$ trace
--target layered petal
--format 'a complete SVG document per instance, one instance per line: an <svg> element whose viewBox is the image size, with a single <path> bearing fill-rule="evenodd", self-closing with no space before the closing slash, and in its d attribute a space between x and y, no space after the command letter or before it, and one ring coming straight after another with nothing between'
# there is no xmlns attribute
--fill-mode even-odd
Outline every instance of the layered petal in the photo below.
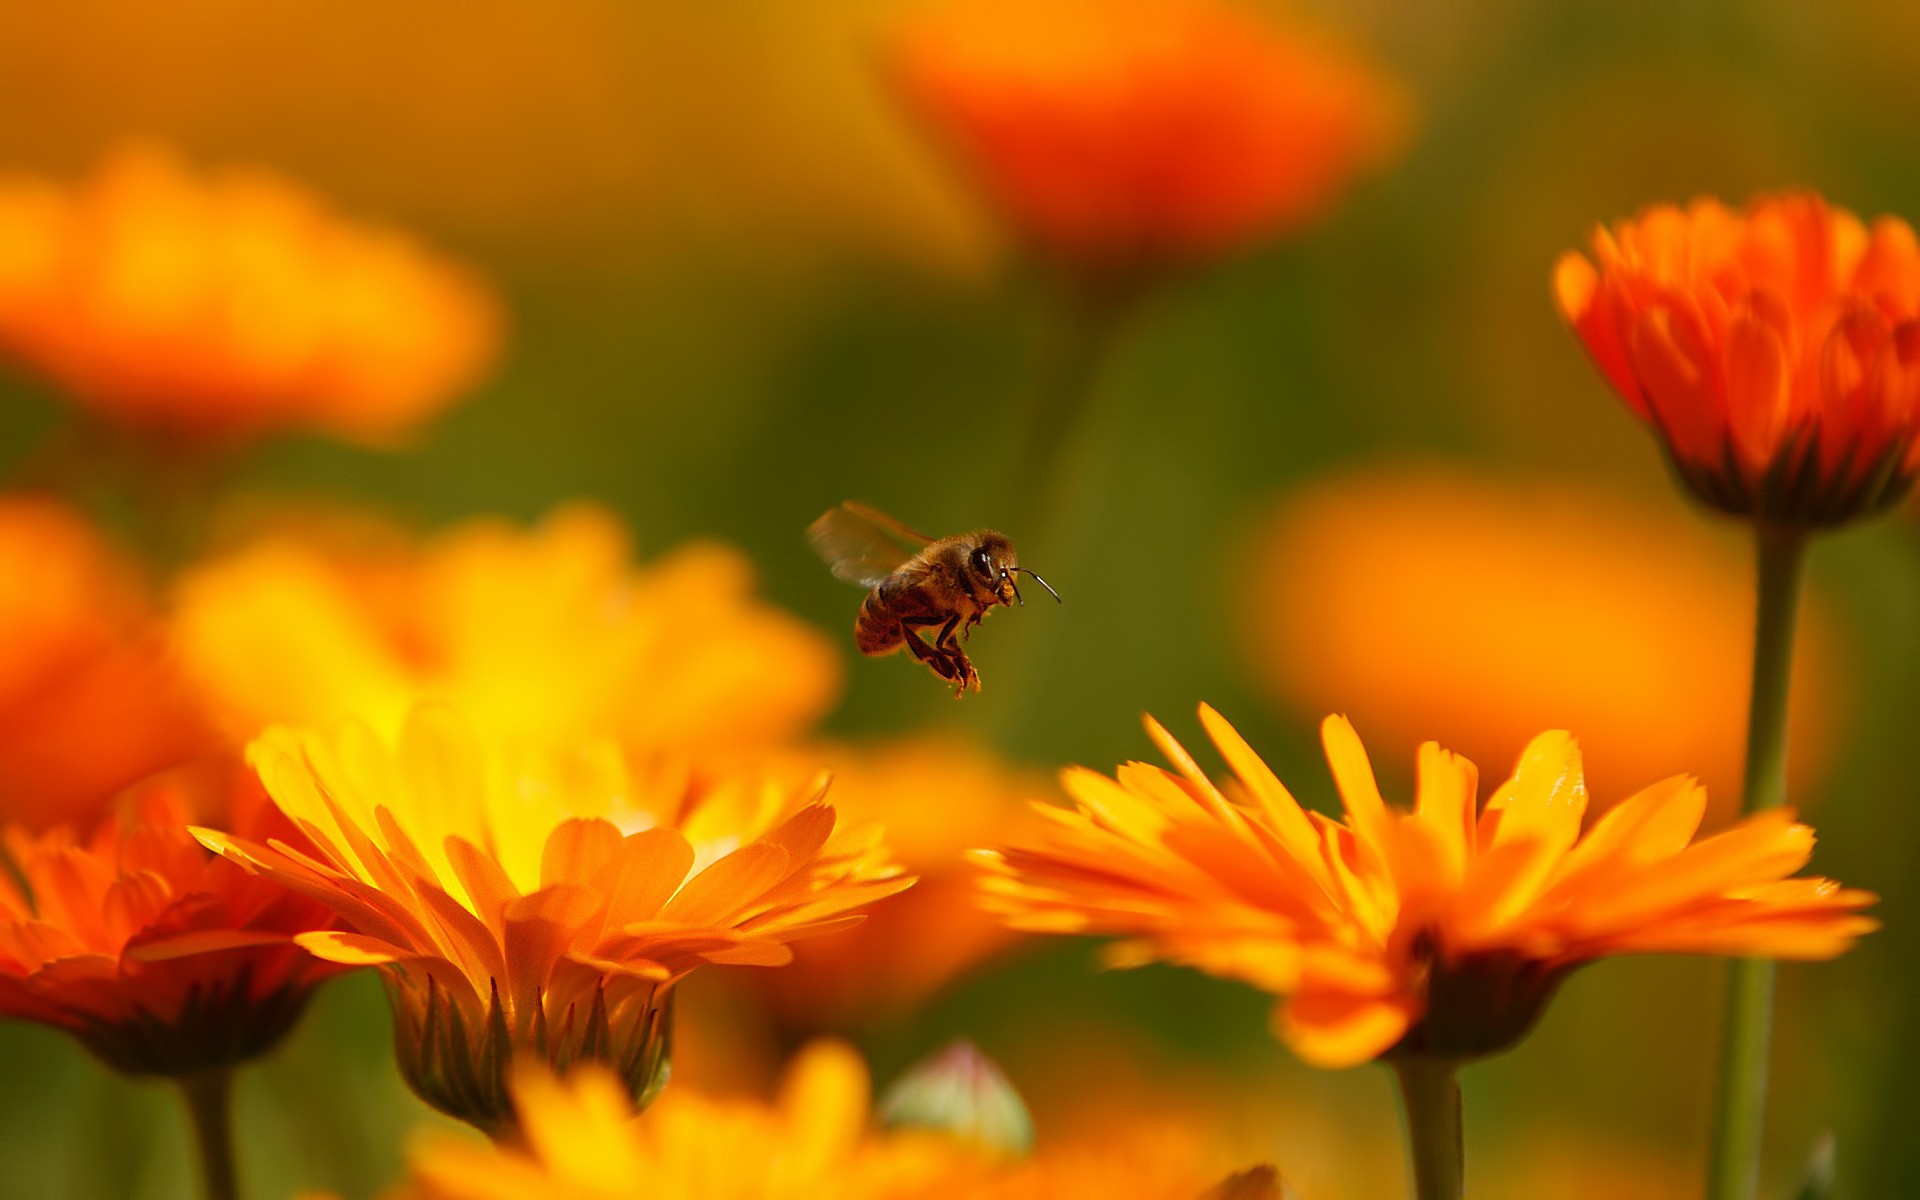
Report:
<svg viewBox="0 0 1920 1200"><path fill-rule="evenodd" d="M1275 1014L1275 1029L1306 1061L1335 1068L1398 1052L1468 1057L1499 1051L1524 1034L1567 971L1600 957L1639 952L1712 953L1798 958L1831 958L1876 924L1859 913L1876 898L1817 878L1796 877L1812 853L1812 831L1780 811L1759 815L1711 838L1693 840L1706 806L1703 791L1686 778L1657 783L1614 807L1582 833L1588 803L1580 750L1565 732L1544 733L1527 746L1513 772L1480 802L1473 765L1430 744L1421 747L1415 803L1405 810L1384 801L1363 748L1347 721L1330 717L1324 728L1327 754L1346 813L1340 822L1317 818L1318 842L1299 837L1292 808L1273 803L1278 782L1225 721L1204 707L1201 719L1235 774L1224 788L1196 778L1190 755L1171 745L1176 772L1131 763L1111 778L1075 770L1066 783L1076 807L1046 811L1038 832L1004 849L981 852L983 904L1021 929L1124 935L1111 959L1121 966L1162 958L1247 982L1287 997Z"/></svg>

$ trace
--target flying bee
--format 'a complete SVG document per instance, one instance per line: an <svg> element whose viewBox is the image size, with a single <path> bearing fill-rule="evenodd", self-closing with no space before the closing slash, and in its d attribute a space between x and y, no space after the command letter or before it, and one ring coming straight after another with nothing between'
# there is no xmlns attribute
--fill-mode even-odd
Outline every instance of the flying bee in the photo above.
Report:
<svg viewBox="0 0 1920 1200"><path fill-rule="evenodd" d="M870 589L860 608L854 630L856 645L865 656L883 656L904 648L956 688L956 698L980 687L979 674L954 636L957 631L964 641L994 606L1025 604L1014 575L1026 573L1059 601L1058 593L1037 574L1019 565L1013 543L1001 533L984 529L935 540L864 504L848 501L826 512L808 527L808 540L838 578ZM920 630L937 630L930 644Z"/></svg>

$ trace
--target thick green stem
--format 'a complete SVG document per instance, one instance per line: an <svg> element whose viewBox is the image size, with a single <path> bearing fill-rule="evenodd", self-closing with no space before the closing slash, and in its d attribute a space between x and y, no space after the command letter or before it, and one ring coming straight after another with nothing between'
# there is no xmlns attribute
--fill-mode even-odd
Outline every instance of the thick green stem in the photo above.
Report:
<svg viewBox="0 0 1920 1200"><path fill-rule="evenodd" d="M1461 1094L1457 1079L1458 1063L1450 1059L1410 1056L1389 1060L1398 1080L1405 1116L1416 1200L1459 1200L1464 1194L1464 1151Z"/></svg>
<svg viewBox="0 0 1920 1200"><path fill-rule="evenodd" d="M1803 579L1807 535L1803 529L1762 525L1757 530L1758 591L1742 815L1778 807L1785 799L1788 694L1798 601ZM1771 961L1744 958L1730 964L1707 1193L1709 1200L1751 1200L1757 1191L1764 1121L1774 971Z"/></svg>
<svg viewBox="0 0 1920 1200"><path fill-rule="evenodd" d="M217 1068L179 1077L178 1081L185 1101L197 1149L203 1193L207 1200L236 1200L239 1195L232 1131L232 1068Z"/></svg>

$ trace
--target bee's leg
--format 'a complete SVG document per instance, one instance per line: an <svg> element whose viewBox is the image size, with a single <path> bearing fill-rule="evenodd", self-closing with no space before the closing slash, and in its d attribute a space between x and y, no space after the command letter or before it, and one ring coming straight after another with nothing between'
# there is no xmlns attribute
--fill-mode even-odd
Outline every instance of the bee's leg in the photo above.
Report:
<svg viewBox="0 0 1920 1200"><path fill-rule="evenodd" d="M955 649L952 643L953 632L960 619L959 614L955 613L946 620L934 642L935 647L944 651L951 651Z"/></svg>
<svg viewBox="0 0 1920 1200"><path fill-rule="evenodd" d="M984 614L984 610L976 609L969 617L962 631L963 640L970 641L971 630L981 624Z"/></svg>
<svg viewBox="0 0 1920 1200"><path fill-rule="evenodd" d="M917 659L925 663L938 675L944 679L953 679L954 666L946 652L928 644L909 622L903 622L902 632L906 648Z"/></svg>

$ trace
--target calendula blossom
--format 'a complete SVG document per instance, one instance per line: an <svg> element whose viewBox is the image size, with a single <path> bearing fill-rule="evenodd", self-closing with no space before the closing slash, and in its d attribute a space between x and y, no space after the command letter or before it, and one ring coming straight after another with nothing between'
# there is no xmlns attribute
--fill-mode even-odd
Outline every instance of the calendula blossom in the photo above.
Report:
<svg viewBox="0 0 1920 1200"><path fill-rule="evenodd" d="M1279 1200L1285 1194L1272 1167L1257 1167L1223 1178L1195 1169L1190 1141L1166 1138L1152 1119L1111 1132L1108 1144L1071 1145L1024 1160L986 1151L967 1139L930 1131L873 1129L869 1111L870 1089L865 1065L851 1049L837 1042L815 1042L795 1057L774 1100L712 1098L677 1088L637 1117L616 1079L592 1066L559 1080L536 1062L522 1060L513 1073L513 1091L522 1115L522 1142L494 1147L438 1132L418 1139L410 1149L408 1179L396 1195L411 1200L520 1200L534 1196L568 1200L638 1200L642 1197L698 1198L705 1200L988 1200L995 1197L1110 1197L1121 1200Z"/></svg>
<svg viewBox="0 0 1920 1200"><path fill-rule="evenodd" d="M70 185L27 175L0 179L0 347L59 386L75 404L101 420L173 443L223 445L285 430L317 431L360 443L385 444L401 438L478 379L496 354L500 320L492 293L468 273L395 231L345 220L300 186L259 169L192 172L173 152L152 145L127 145L106 155L87 179Z"/></svg>
<svg viewBox="0 0 1920 1200"><path fill-rule="evenodd" d="M1200 719L1234 776L1219 787L1157 722L1147 727L1177 771L1133 763L1109 777L1078 768L1062 776L1074 808L1039 807L1045 831L1005 849L981 852L986 903L1019 928L1044 932L1122 934L1109 958L1123 966L1162 958L1249 983L1287 998L1275 1011L1274 1028L1307 1062L1341 1068L1390 1054L1460 1061L1505 1050L1527 1031L1565 973L1584 963L1617 954L1663 952L1816 959L1837 956L1877 923L1858 912L1875 898L1819 878L1793 878L1811 856L1813 832L1780 810L1695 842L1707 797L1685 776L1658 783L1616 804L1582 833L1588 802L1578 747L1566 733L1545 733L1526 746L1514 771L1481 803L1475 766L1429 742L1418 753L1418 788L1411 812L1385 803L1359 738L1344 718L1328 717L1322 739L1346 812L1340 821L1307 813L1225 719L1203 705Z"/></svg>
<svg viewBox="0 0 1920 1200"><path fill-rule="evenodd" d="M355 725L330 733L273 729L250 746L249 757L276 803L313 841L313 854L209 830L197 831L208 847L334 909L346 930L302 936L299 943L328 962L380 968L393 1003L399 1064L410 1086L431 1105L495 1134L513 1127L506 1075L513 1055L532 1053L562 1071L590 1060L611 1066L629 1095L644 1103L664 1081L673 985L703 963L779 966L791 958L790 941L850 926L864 906L912 884L879 847L877 829L837 831L835 813L812 791L774 789L749 781L694 784L685 774L648 781L671 794L645 794L609 745L526 755L484 752L451 709L418 712L392 744Z"/></svg>
<svg viewBox="0 0 1920 1200"><path fill-rule="evenodd" d="M420 703L449 702L486 738L536 746L582 737L608 737L637 752L728 757L788 740L821 716L837 695L841 666L826 635L754 595L753 568L738 551L718 544L694 544L639 565L622 522L600 506L577 504L557 509L530 529L492 518L464 522L432 538L418 540L384 527L337 530L281 528L187 569L176 585L172 634L184 670L204 694L230 738L243 742L271 724L326 724L361 719L391 738Z"/></svg>
<svg viewBox="0 0 1920 1200"><path fill-rule="evenodd" d="M332 911L210 854L189 833L186 802L170 785L158 783L143 789L127 814L107 816L84 834L64 825L38 834L9 826L3 838L12 870L0 871L0 1016L34 1021L67 1031L110 1067L129 1074L184 1076L224 1069L271 1050L295 1023L315 985L341 968L316 958L298 944L301 935L332 926ZM249 837L301 840L263 801L235 809L230 822Z"/></svg>
<svg viewBox="0 0 1920 1200"><path fill-rule="evenodd" d="M1353 177L1392 151L1404 121L1399 93L1378 69L1323 37L1218 0L970 0L927 7L906 20L887 48L891 74L917 113L947 141L1009 223L1045 253L1081 271L1107 276L1189 263L1301 225L1318 215Z"/></svg>
<svg viewBox="0 0 1920 1200"><path fill-rule="evenodd" d="M1742 209L1701 198L1684 209L1664 204L1593 232L1590 258L1573 251L1561 257L1552 278L1555 301L1605 378L1661 441L1677 473L1700 499L1726 512L1790 526L1830 526L1885 509L1908 494L1920 465L1920 244L1906 221L1884 215L1871 224L1809 192L1757 197Z"/></svg>

